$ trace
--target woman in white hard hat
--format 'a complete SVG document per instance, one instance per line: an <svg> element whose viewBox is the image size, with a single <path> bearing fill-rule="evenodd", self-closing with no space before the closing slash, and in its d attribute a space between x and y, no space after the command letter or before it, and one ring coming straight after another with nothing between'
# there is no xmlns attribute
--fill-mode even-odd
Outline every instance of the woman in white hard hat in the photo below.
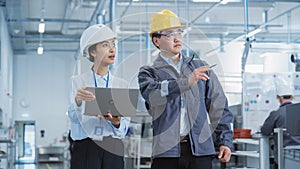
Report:
<svg viewBox="0 0 300 169"><path fill-rule="evenodd" d="M277 92L276 96L280 104L280 107L276 110L271 112L264 122L262 128L261 126L261 131L263 135L269 136L273 134L275 128L286 128L286 106L293 104L292 102L293 98L293 91L291 86L286 85L282 84L278 84L276 92ZM291 136L288 132L284 132L283 139L283 144L284 148L285 146L300 145L300 136ZM278 143L277 136L278 135L274 136L274 167L272 168L277 169L278 167L278 149L277 151Z"/></svg>
<svg viewBox="0 0 300 169"><path fill-rule="evenodd" d="M116 53L115 40L115 36L112 30L108 27L101 24L99 24L88 27L82 34L80 41L80 46L81 54L89 59L93 64L92 68L88 72L72 77L72 92L70 98L70 103L68 109L68 113L71 123L71 137L74 141L72 146L71 163L71 169L124 169L124 147L121 139L123 139L127 132L130 119L118 116L113 116L108 112L108 116L90 116L84 115L85 105L85 101L91 101L95 99L93 93L87 90L87 87L118 88L123 88L127 87L127 82L119 78L113 76L109 70L109 65L115 64L114 63Z"/></svg>
<svg viewBox="0 0 300 169"><path fill-rule="evenodd" d="M138 75L140 90L146 102L146 106L153 119L153 124L152 169L211 169L213 156L216 154L215 145L218 147L219 151L218 157L221 162L228 162L231 156L232 140L233 133L231 129L231 125L233 121L232 113L228 110L227 100L220 84L216 76L211 69L205 62L184 56L182 52L183 28L177 15L168 10L163 10L153 15L150 22L150 36L154 45L161 51L151 66L142 66ZM215 133L216 139L212 138Z"/></svg>

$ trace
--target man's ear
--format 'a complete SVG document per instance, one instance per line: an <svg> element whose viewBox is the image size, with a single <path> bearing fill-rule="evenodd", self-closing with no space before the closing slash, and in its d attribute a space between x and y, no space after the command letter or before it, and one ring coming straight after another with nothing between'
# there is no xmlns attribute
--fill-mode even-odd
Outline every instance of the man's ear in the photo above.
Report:
<svg viewBox="0 0 300 169"><path fill-rule="evenodd" d="M158 39L157 37L153 37L152 42L153 40L154 45L159 48L159 44Z"/></svg>

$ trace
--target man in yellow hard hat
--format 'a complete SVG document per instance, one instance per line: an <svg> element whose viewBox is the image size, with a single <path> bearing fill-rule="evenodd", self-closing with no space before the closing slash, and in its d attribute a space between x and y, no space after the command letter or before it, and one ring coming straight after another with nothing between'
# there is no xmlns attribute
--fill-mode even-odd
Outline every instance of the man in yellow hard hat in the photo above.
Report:
<svg viewBox="0 0 300 169"><path fill-rule="evenodd" d="M161 51L151 66L145 66L141 67L138 75L140 90L145 100L146 106L153 119L153 136L152 159L151 169L212 169L212 160L217 151L219 160L223 162L228 162L231 156L233 131L231 127L233 120L233 116L228 108L227 99L216 76L209 66L204 61L198 60L194 60L183 55L181 51L183 43L183 30L184 28L176 14L168 10L163 10L153 15L150 22L150 36L154 45ZM219 150L214 150L216 145Z"/></svg>

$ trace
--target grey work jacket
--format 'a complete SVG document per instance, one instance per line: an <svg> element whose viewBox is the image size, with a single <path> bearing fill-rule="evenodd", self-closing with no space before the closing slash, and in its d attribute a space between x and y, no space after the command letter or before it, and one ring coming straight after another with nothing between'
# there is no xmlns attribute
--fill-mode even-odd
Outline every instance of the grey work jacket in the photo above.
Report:
<svg viewBox="0 0 300 169"><path fill-rule="evenodd" d="M215 147L223 145L227 146L233 150L232 141L233 132L231 127L233 119L232 113L229 111L227 101L219 81L213 71L206 72L211 79L205 81L201 80L194 86L190 88L188 85L188 78L194 69L206 64L200 60L193 60L193 57L189 58L182 55L184 62L182 66L180 74L160 56L157 57L152 66L145 66L141 67L138 77L141 93L146 102L146 106L153 119L153 145L152 154L153 158L158 157L180 157L180 122L181 94L185 98L188 117L191 128L189 133L191 148L193 155L198 156L211 155L215 154ZM164 96L161 95L161 84L163 80L168 80L168 95Z"/></svg>
<svg viewBox="0 0 300 169"><path fill-rule="evenodd" d="M286 106L287 106L293 103L290 102L287 102L283 104L275 111L272 111L269 116L268 116L264 122L263 126L261 127L261 131L263 135L269 136L272 134L273 134L275 128L286 128ZM284 146L300 145L300 136L291 136L288 132L284 132L283 139L283 146L286 147ZM274 138L274 142L275 146L274 145L275 150L274 152L275 160L278 164L278 160L277 145L278 147L277 133Z"/></svg>

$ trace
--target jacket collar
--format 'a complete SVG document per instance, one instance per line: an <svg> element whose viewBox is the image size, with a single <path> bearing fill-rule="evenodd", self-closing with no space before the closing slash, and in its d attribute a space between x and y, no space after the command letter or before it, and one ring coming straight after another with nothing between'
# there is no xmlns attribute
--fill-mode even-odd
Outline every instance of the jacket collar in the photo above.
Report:
<svg viewBox="0 0 300 169"><path fill-rule="evenodd" d="M286 102L282 104L279 106L281 107L288 105L293 103L291 102Z"/></svg>
<svg viewBox="0 0 300 169"><path fill-rule="evenodd" d="M169 64L164 60L160 54L160 52L154 61L153 64L153 66L158 68L168 66ZM187 57L182 53L180 53L181 57L183 57L183 60L184 64L188 64L193 60L194 56L194 55L191 57Z"/></svg>

